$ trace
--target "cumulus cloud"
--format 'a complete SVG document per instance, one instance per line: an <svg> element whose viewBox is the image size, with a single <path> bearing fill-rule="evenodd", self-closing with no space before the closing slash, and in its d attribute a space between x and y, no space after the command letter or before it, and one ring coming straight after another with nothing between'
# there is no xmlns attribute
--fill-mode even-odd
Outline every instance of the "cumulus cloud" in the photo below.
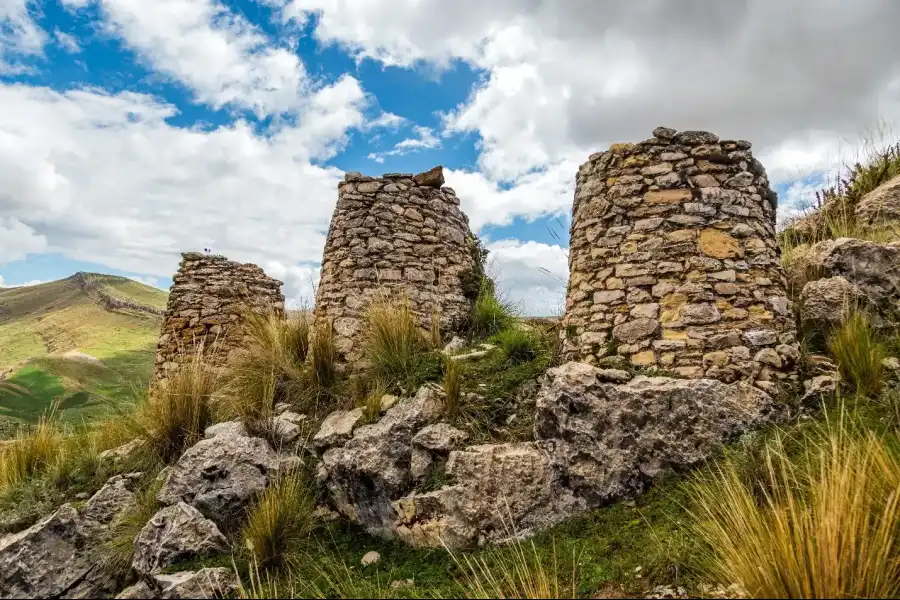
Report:
<svg viewBox="0 0 900 600"><path fill-rule="evenodd" d="M489 274L495 279L509 301L513 303L522 314L528 316L561 315L564 309L565 289L568 276L568 251L558 245L550 245L532 241L526 242L515 240L501 240L488 244L489 256Z"/></svg>
<svg viewBox="0 0 900 600"><path fill-rule="evenodd" d="M42 284L44 282L40 280L33 280L26 282L22 284L12 285L6 284L4 277L0 274L0 288L28 287Z"/></svg>
<svg viewBox="0 0 900 600"><path fill-rule="evenodd" d="M0 264L16 261L24 258L29 254L43 252L47 247L47 240L28 225L13 217L3 217L1 211L0 214L0 254Z"/></svg>
<svg viewBox="0 0 900 600"><path fill-rule="evenodd" d="M38 10L38 3L33 0L1 0L0 5L0 74L14 74L29 70L21 62L22 58L41 54L47 38L46 34L41 28L37 26L32 17L32 11Z"/></svg>
<svg viewBox="0 0 900 600"><path fill-rule="evenodd" d="M369 153L368 158L382 164L387 156L398 156L421 150L438 148L440 145L440 140L434 133L432 128L421 126L414 126L414 131L415 137L405 139L395 144L392 150L380 153Z"/></svg>

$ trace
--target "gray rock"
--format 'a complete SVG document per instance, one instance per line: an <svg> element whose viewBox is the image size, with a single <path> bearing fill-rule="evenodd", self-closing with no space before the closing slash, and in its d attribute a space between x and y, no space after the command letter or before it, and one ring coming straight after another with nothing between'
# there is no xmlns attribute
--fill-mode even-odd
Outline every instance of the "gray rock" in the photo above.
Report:
<svg viewBox="0 0 900 600"><path fill-rule="evenodd" d="M204 568L195 572L181 572L165 575L154 575L153 580L161 591L159 597L164 600L169 599L175 600L188 599L206 599L232 597L238 590L238 581L233 571L226 568Z"/></svg>
<svg viewBox="0 0 900 600"><path fill-rule="evenodd" d="M557 523L585 509L586 505L567 489L561 472L554 467L552 455L556 444L543 442L476 446L452 452L447 467L447 472L457 483L426 494L413 494L395 502L397 521L395 527L397 536L413 546L458 548L484 542L498 542L526 535L538 529Z"/></svg>
<svg viewBox="0 0 900 600"><path fill-rule="evenodd" d="M836 373L832 375L819 375L803 382L804 394L801 399L801 403L808 404L814 403L829 398L837 392L839 379Z"/></svg>
<svg viewBox="0 0 900 600"><path fill-rule="evenodd" d="M302 433L300 426L292 420L292 416L297 413L285 413L271 418L271 429L273 433L282 446L287 446L293 444L298 441Z"/></svg>
<svg viewBox="0 0 900 600"><path fill-rule="evenodd" d="M220 525L233 523L243 517L246 506L266 488L272 476L280 470L280 462L278 456L265 440L224 433L218 433L214 438L202 440L186 451L170 471L158 494L158 500L165 505L173 505L183 502L197 508L200 512Z"/></svg>
<svg viewBox="0 0 900 600"><path fill-rule="evenodd" d="M133 506L135 498L130 488L132 480L127 476L118 476L109 480L105 486L89 500L82 515L68 503L64 505L51 515L26 530L0 539L0 597L34 598L62 596L80 598L113 595L117 576L105 572L98 558L99 548L108 538L109 531L108 524Z"/></svg>
<svg viewBox="0 0 900 600"><path fill-rule="evenodd" d="M463 349L466 345L466 341L462 338L455 335L447 345L443 348L444 353L449 353L456 352Z"/></svg>
<svg viewBox="0 0 900 600"><path fill-rule="evenodd" d="M468 438L468 434L446 423L438 423L425 427L414 436L412 440L413 445L417 446L430 451L441 452L448 452L461 446Z"/></svg>
<svg viewBox="0 0 900 600"><path fill-rule="evenodd" d="M173 506L166 507L156 513L138 534L134 542L134 556L132 566L140 575L148 575L156 573L167 567L180 562L228 552L229 548L227 541L214 522L206 518L196 509L183 502L179 502Z"/></svg>
<svg viewBox="0 0 900 600"><path fill-rule="evenodd" d="M478 350L463 354L459 354L448 357L455 361L465 361L476 360L484 357L489 354L490 350Z"/></svg>
<svg viewBox="0 0 900 600"><path fill-rule="evenodd" d="M833 276L842 276L857 288L870 303L887 308L895 304L900 297L900 244L882 244L851 238L841 238L826 246L821 258L824 266Z"/></svg>
<svg viewBox="0 0 900 600"><path fill-rule="evenodd" d="M431 187L439 189L444 183L444 177L442 169L442 166L439 165L425 172L413 176L413 181L418 185Z"/></svg>
<svg viewBox="0 0 900 600"><path fill-rule="evenodd" d="M126 443L118 447L101 452L99 456L100 463L108 463L115 466L126 463L135 458L146 445L146 441L142 438L137 438Z"/></svg>
<svg viewBox="0 0 900 600"><path fill-rule="evenodd" d="M412 456L412 441L415 434L426 425L439 417L443 409L443 391L437 386L425 385L413 398L403 398L376 423L360 427L346 445L330 449L323 455L322 466L325 482L336 508L347 518L364 526L370 533L391 536L393 524L396 517L392 502L408 492L413 483L409 468Z"/></svg>
<svg viewBox="0 0 900 600"><path fill-rule="evenodd" d="M360 563L364 566L370 566L375 564L379 562L381 557L379 553L375 551L368 551L362 558Z"/></svg>
<svg viewBox="0 0 900 600"><path fill-rule="evenodd" d="M348 411L338 411L331 414L324 420L319 430L313 438L313 443L315 447L320 449L333 447L344 443L350 439L355 428L362 423L364 413L362 408L358 408Z"/></svg>
<svg viewBox="0 0 900 600"><path fill-rule="evenodd" d="M669 140L675 137L678 132L674 129L660 126L655 128L652 133L654 137L662 139Z"/></svg>
<svg viewBox="0 0 900 600"><path fill-rule="evenodd" d="M139 582L125 589L115 597L118 600L151 600L159 597L157 591L144 581L139 581Z"/></svg>
<svg viewBox="0 0 900 600"><path fill-rule="evenodd" d="M855 215L858 222L863 225L876 226L900 222L900 176L897 176L862 197L855 209Z"/></svg>
<svg viewBox="0 0 900 600"><path fill-rule="evenodd" d="M608 368L606 369L599 369L598 373L598 377L602 382L623 383L630 381L633 377L631 373L623 369L612 369Z"/></svg>
<svg viewBox="0 0 900 600"><path fill-rule="evenodd" d="M712 133L701 131L683 131L675 135L675 142L682 145L690 145L713 144L719 141L719 137Z"/></svg>
<svg viewBox="0 0 900 600"><path fill-rule="evenodd" d="M249 435L244 424L237 421L229 421L212 425L204 430L204 437L207 439L211 439L219 435L231 437L246 437Z"/></svg>
<svg viewBox="0 0 900 600"><path fill-rule="evenodd" d="M644 318L639 318L617 326L613 328L613 336L622 343L630 344L652 336L658 331L660 326L659 322L654 319Z"/></svg>
<svg viewBox="0 0 900 600"><path fill-rule="evenodd" d="M743 337L749 345L756 346L764 346L776 344L778 340L776 332L769 329L756 329L752 330L744 331ZM730 344L734 346L738 344Z"/></svg>
<svg viewBox="0 0 900 600"><path fill-rule="evenodd" d="M819 329L829 329L841 324L849 309L855 305L860 298L860 291L846 279L839 276L808 282L801 291L800 316L802 325L806 330Z"/></svg>

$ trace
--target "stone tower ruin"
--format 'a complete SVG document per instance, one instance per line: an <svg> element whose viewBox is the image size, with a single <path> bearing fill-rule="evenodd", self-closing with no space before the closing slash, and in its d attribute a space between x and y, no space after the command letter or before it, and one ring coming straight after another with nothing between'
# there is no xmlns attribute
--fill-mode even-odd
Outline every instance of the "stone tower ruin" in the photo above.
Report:
<svg viewBox="0 0 900 600"><path fill-rule="evenodd" d="M233 350L246 347L242 326L247 309L261 314L271 311L278 315L284 315L284 298L281 291L282 282L269 277L257 265L232 262L221 256L196 253L184 253L177 273L173 279L157 349L156 364L151 384L159 383L180 366L183 361L190 358L202 343L207 362L215 367L224 364Z"/></svg>
<svg viewBox="0 0 900 600"><path fill-rule="evenodd" d="M439 315L442 332L451 332L468 317L474 293L470 280L477 265L467 218L460 208L460 202L451 188L442 186L444 182L442 168L438 166L422 174L386 174L380 178L367 177L357 173L348 173L339 185L339 195L326 241L315 307L316 320L329 319L333 322L338 352L351 364L363 358L362 338L365 334L365 313L372 299L381 292L408 297L412 309L423 326L429 323L433 313Z"/></svg>
<svg viewBox="0 0 900 600"><path fill-rule="evenodd" d="M614 144L606 151L592 155L578 170L571 231L570 270L564 324L563 352L567 359L595 363L610 354L620 354L635 366L655 366L683 377L749 381L771 391L779 379L794 378L793 367L798 355L795 326L786 293L775 229L776 195L769 187L764 166L752 156L750 142L721 140L712 133L659 128L653 131L654 138L637 143Z"/></svg>

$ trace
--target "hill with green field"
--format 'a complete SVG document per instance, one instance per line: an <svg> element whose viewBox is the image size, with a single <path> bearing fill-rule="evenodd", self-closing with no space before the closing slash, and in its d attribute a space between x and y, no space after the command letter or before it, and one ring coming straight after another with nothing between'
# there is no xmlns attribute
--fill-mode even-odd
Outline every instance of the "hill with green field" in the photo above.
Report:
<svg viewBox="0 0 900 600"><path fill-rule="evenodd" d="M168 293L126 278L92 273L77 273L69 278L34 286L0 289L0 379L18 386L25 393L0 392L0 432L11 429L17 423L33 423L57 401L61 419L75 421L108 409L126 393L147 385L154 362L155 348Z"/></svg>

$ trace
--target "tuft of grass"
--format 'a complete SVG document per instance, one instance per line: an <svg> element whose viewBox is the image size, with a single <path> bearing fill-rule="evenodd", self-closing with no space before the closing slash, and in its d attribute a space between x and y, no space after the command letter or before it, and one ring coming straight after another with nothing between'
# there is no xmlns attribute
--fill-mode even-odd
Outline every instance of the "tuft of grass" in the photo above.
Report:
<svg viewBox="0 0 900 600"><path fill-rule="evenodd" d="M167 464L174 462L190 447L202 438L205 429L214 423L215 396L221 389L220 375L216 369L210 367L204 357L202 347L198 347L190 358L181 363L180 368L167 377L167 385L156 387L146 402L140 406L136 419L137 426L157 456Z"/></svg>
<svg viewBox="0 0 900 600"><path fill-rule="evenodd" d="M486 338L510 328L516 321L515 312L510 304L497 295L494 284L489 279L485 278L480 291L474 302L470 318L470 327L473 335L478 338Z"/></svg>
<svg viewBox="0 0 900 600"><path fill-rule="evenodd" d="M439 350L443 348L443 336L441 330L440 315L440 311L432 309L429 322L429 330L431 347L436 350Z"/></svg>
<svg viewBox="0 0 900 600"><path fill-rule="evenodd" d="M144 479L149 482L137 492L134 506L111 524L109 536L102 548L102 559L103 569L110 574L125 574L130 572L134 553L134 540L143 528L155 514L159 507L156 497L162 482L152 477Z"/></svg>
<svg viewBox="0 0 900 600"><path fill-rule="evenodd" d="M367 325L366 352L372 370L375 376L387 382L394 383L405 381L415 376L422 365L428 344L416 321L416 317L408 300L392 302L387 298L378 298L371 303L367 312Z"/></svg>
<svg viewBox="0 0 900 600"><path fill-rule="evenodd" d="M387 386L377 379L365 394L362 400L361 405L363 409L363 417L366 423L373 423L379 419L382 407L382 399L387 392Z"/></svg>
<svg viewBox="0 0 900 600"><path fill-rule="evenodd" d="M315 507L315 494L309 480L302 471L294 469L280 476L258 499L249 510L247 522L243 530L243 538L254 559L264 571L273 571L285 566L289 563L293 553L299 551L315 529L316 521L313 515Z"/></svg>
<svg viewBox="0 0 900 600"><path fill-rule="evenodd" d="M853 428L844 416L835 424L805 439L803 456L791 459L783 436L776 436L763 452L768 489L754 492L746 483L734 462L726 461L693 489L698 533L710 545L704 560L709 575L716 581L736 582L749 597L792 598L796 597L825 598L896 597L900 591L900 538L896 535L900 516L900 458L885 438Z"/></svg>
<svg viewBox="0 0 900 600"><path fill-rule="evenodd" d="M20 428L14 440L0 447L0 493L6 492L34 477L48 472L56 466L61 459L61 453L64 447L64 439L57 427L52 423L54 411L51 407L51 411L41 417L37 425L29 429Z"/></svg>
<svg viewBox="0 0 900 600"><path fill-rule="evenodd" d="M444 411L446 415L451 417L459 415L462 408L462 370L459 362L447 356L444 360L444 371L443 388L445 393L444 404Z"/></svg>
<svg viewBox="0 0 900 600"><path fill-rule="evenodd" d="M880 340L863 313L854 310L845 319L841 327L832 334L828 341L828 348L836 362L843 381L856 393L863 396L874 397L880 392L884 383L884 370L883 361L887 356L886 348Z"/></svg>
<svg viewBox="0 0 900 600"><path fill-rule="evenodd" d="M320 320L313 325L310 340L309 354L311 366L310 376L312 385L318 396L327 395L339 380L340 376L338 368L338 354L336 346L333 324L330 320Z"/></svg>
<svg viewBox="0 0 900 600"><path fill-rule="evenodd" d="M507 359L514 364L519 364L533 360L539 356L541 352L540 347L540 341L536 335L532 332L519 327L515 327L500 332L496 338Z"/></svg>

